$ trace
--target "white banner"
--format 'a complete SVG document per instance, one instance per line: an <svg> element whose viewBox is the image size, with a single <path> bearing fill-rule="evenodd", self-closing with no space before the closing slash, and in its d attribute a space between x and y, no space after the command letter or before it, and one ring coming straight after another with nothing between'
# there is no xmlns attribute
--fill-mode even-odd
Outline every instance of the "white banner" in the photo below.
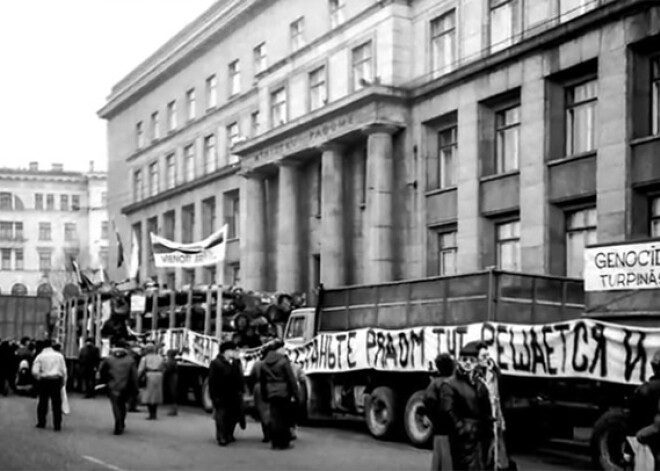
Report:
<svg viewBox="0 0 660 471"><path fill-rule="evenodd" d="M185 268L212 265L223 262L225 258L228 226L224 225L221 229L211 235L202 241L189 244L180 244L150 233L153 253L156 267L181 267Z"/></svg>
<svg viewBox="0 0 660 471"><path fill-rule="evenodd" d="M585 291L604 291L642 289L660 289L660 241L586 248L584 252L584 271Z"/></svg>
<svg viewBox="0 0 660 471"><path fill-rule="evenodd" d="M286 345L291 361L300 365L306 374L337 373L369 369L382 371L405 372L428 372L434 369L433 362L437 354L447 352L456 356L462 346L473 340L482 340L488 345L490 353L505 375L565 378L581 378L625 384L638 384L644 382L652 373L650 362L655 351L660 350L660 328L652 329L624 326L585 319L551 324L527 325L492 323L479 323L461 326L434 326L392 330L369 328L319 335L303 346ZM159 342L164 351L173 349L179 352L179 358L201 366L207 366L218 353L218 338L203 335L184 329L173 329L159 332ZM241 352L245 375L249 374L253 364L260 356L260 348Z"/></svg>

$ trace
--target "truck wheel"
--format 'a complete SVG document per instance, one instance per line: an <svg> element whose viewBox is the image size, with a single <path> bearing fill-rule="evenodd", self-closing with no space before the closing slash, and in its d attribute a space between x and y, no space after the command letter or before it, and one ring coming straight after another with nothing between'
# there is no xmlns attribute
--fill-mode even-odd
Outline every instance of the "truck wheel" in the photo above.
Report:
<svg viewBox="0 0 660 471"><path fill-rule="evenodd" d="M599 418L594 425L591 440L592 459L594 464L605 471L622 471L628 468L629 464L626 455L627 442L626 438L628 429L628 417L626 413L619 409L613 409L608 411Z"/></svg>
<svg viewBox="0 0 660 471"><path fill-rule="evenodd" d="M365 415L367 426L370 432L375 438L382 439L390 438L395 435L397 428L398 414L397 407L398 403L395 392L390 387L377 387L367 398L365 406Z"/></svg>
<svg viewBox="0 0 660 471"><path fill-rule="evenodd" d="M411 395L407 402L403 416L405 432L409 440L415 447L422 448L430 448L432 442L433 430L432 424L427 415L423 401L425 395L425 391L420 390Z"/></svg>
<svg viewBox="0 0 660 471"><path fill-rule="evenodd" d="M207 376L203 382L201 390L201 404L204 410L209 413L213 411L213 404L210 395L209 381Z"/></svg>

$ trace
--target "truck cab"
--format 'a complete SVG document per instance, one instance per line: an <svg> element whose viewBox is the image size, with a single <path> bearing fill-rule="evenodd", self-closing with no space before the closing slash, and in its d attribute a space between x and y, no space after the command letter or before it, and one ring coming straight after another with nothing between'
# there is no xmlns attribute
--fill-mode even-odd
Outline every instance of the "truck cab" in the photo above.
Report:
<svg viewBox="0 0 660 471"><path fill-rule="evenodd" d="M291 314L284 329L283 340L294 348L302 345L311 340L315 334L316 309L312 307L303 308L295 309Z"/></svg>

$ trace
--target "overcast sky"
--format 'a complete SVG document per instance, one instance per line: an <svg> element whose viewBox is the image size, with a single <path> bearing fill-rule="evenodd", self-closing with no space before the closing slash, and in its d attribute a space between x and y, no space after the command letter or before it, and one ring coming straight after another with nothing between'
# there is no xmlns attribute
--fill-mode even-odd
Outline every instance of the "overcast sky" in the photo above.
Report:
<svg viewBox="0 0 660 471"><path fill-rule="evenodd" d="M94 160L97 169L107 169L105 123L96 116L96 111L103 106L112 86L183 27L213 4L215 0L0 0L0 142L0 167L27 167L29 161L38 161L43 169L54 163L64 163L65 169L88 170L90 160Z"/></svg>

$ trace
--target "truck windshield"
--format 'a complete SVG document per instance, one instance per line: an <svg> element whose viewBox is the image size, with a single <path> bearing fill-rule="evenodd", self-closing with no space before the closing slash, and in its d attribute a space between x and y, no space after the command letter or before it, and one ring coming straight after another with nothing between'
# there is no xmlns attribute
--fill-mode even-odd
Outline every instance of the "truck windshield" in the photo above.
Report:
<svg viewBox="0 0 660 471"><path fill-rule="evenodd" d="M295 338L302 338L304 335L304 325L305 317L292 317L290 320L288 329L286 333L286 339Z"/></svg>

